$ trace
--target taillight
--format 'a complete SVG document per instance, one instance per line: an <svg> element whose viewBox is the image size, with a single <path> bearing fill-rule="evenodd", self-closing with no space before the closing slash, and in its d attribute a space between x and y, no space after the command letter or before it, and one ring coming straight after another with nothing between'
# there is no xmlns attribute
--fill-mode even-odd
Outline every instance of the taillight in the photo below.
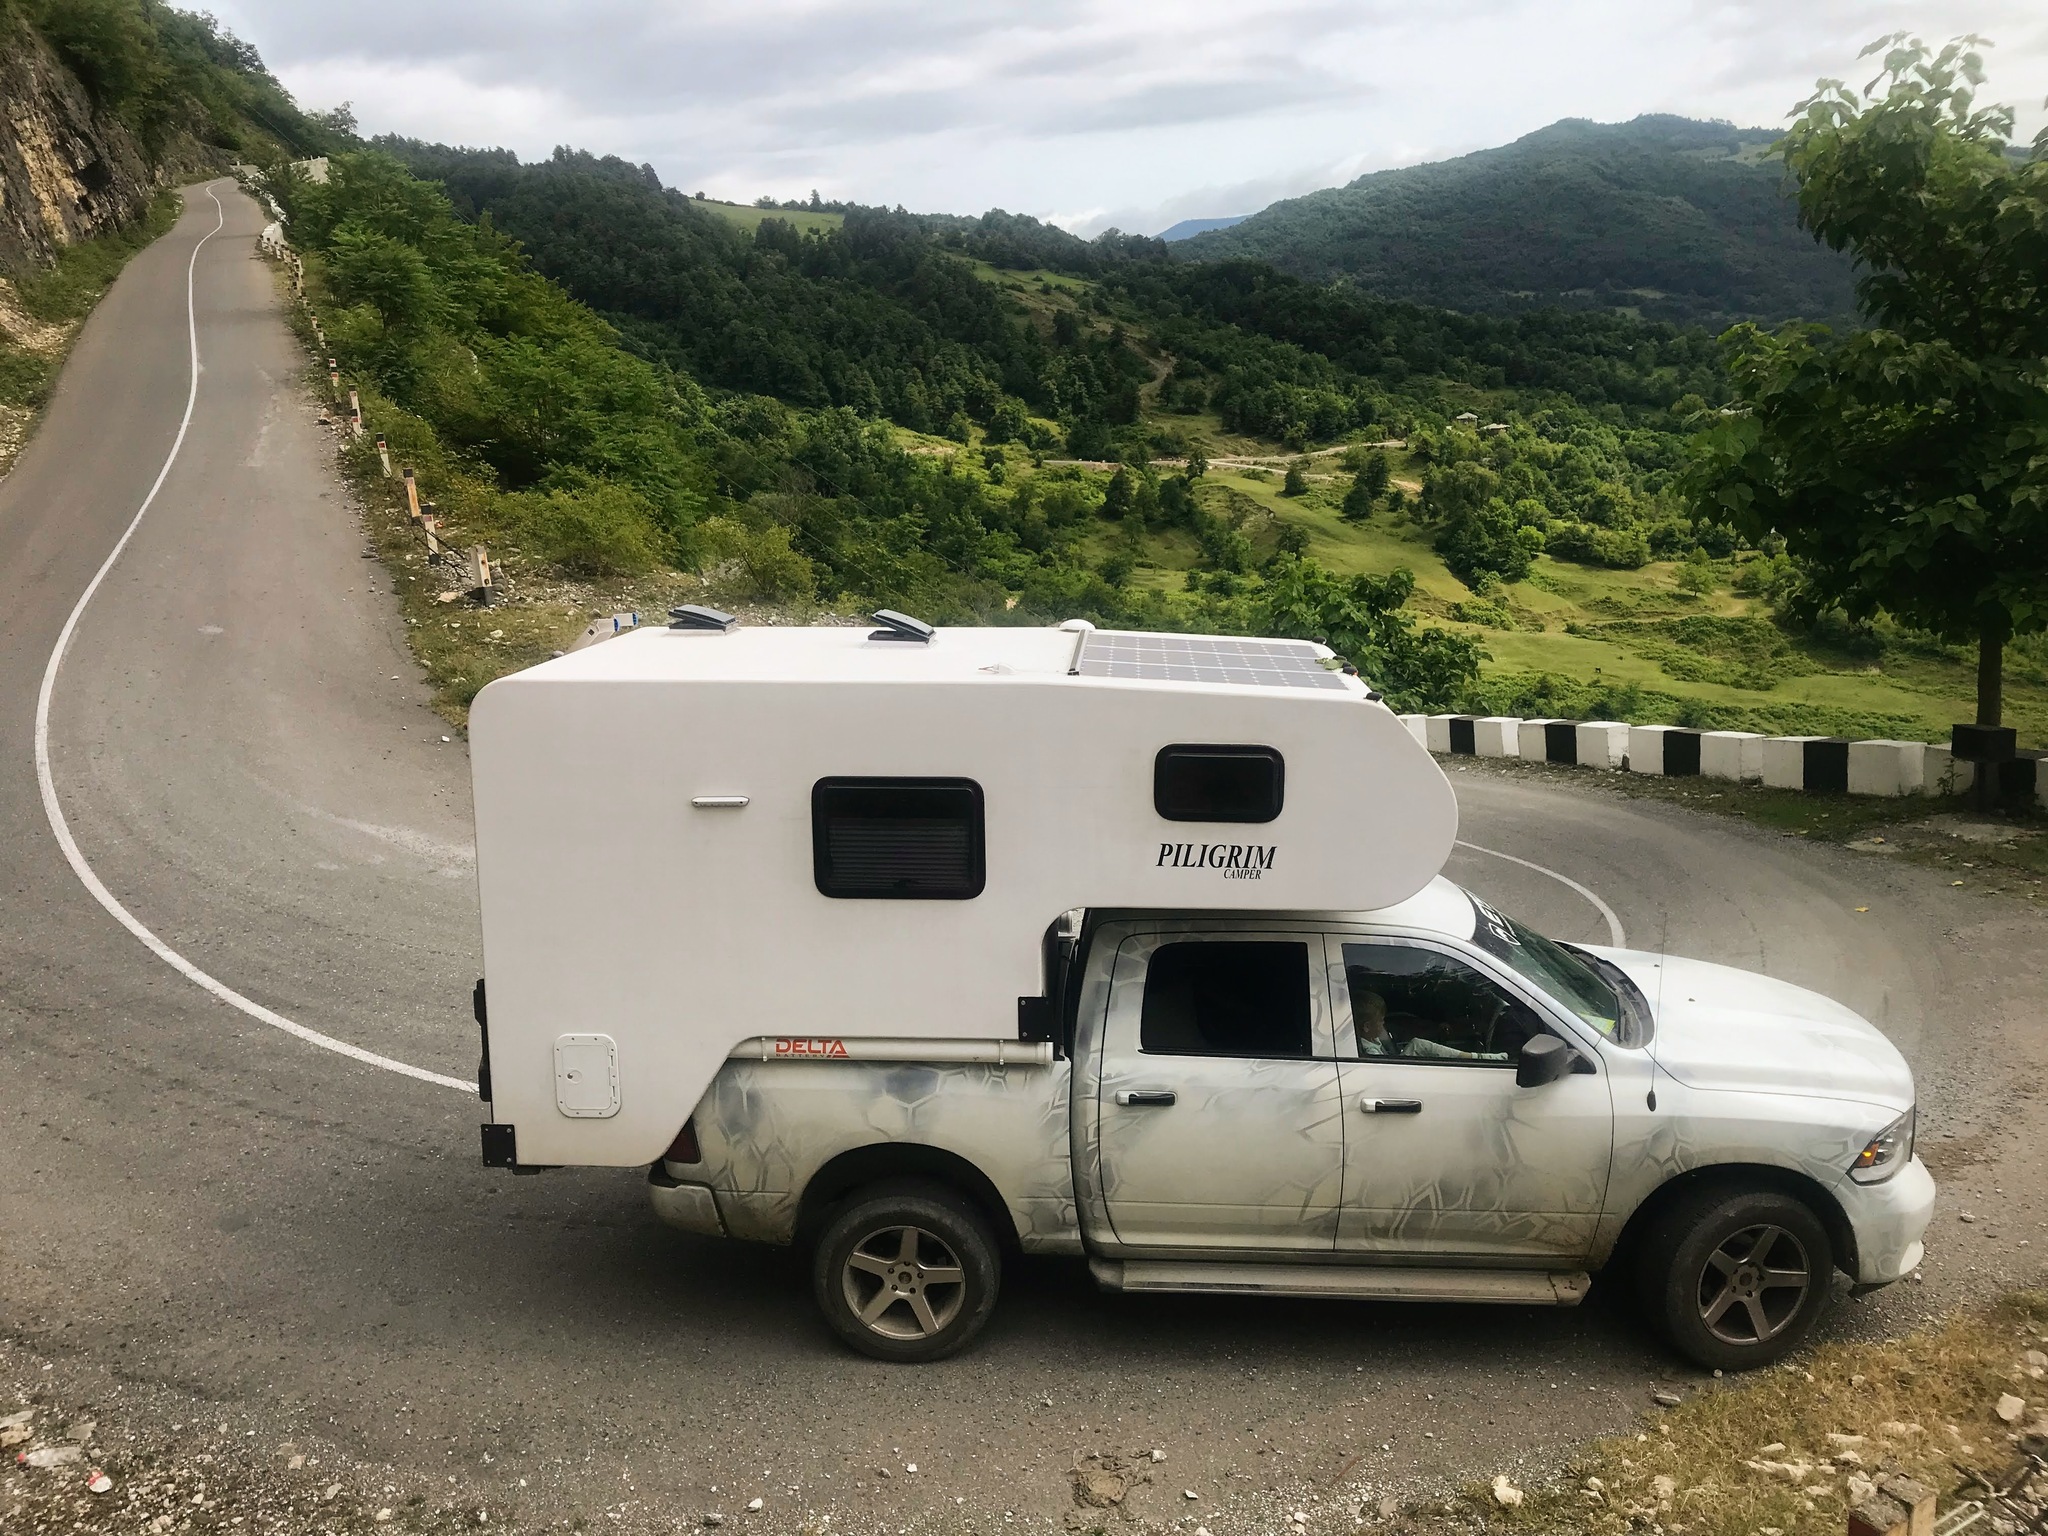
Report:
<svg viewBox="0 0 2048 1536"><path fill-rule="evenodd" d="M663 1156L665 1162L692 1164L701 1162L701 1153L693 1120L687 1120Z"/></svg>

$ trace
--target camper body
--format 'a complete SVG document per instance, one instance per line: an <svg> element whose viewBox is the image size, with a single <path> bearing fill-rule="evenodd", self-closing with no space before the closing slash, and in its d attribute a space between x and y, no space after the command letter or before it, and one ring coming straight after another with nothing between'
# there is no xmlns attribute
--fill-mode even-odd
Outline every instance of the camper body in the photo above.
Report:
<svg viewBox="0 0 2048 1536"><path fill-rule="evenodd" d="M667 631L615 639L486 688L471 717L489 997L485 1069L488 1161L647 1166L656 1211L685 1231L811 1246L818 1303L848 1342L882 1358L931 1359L961 1347L989 1316L1006 1249L1083 1256L1106 1288L1572 1304L1617 1251L1633 1253L1653 1315L1695 1360L1737 1368L1774 1358L1812 1326L1838 1267L1860 1286L1894 1281L1917 1265L1933 1184L1912 1152L1912 1075L1883 1035L1839 1005L1779 982L1697 963L1548 942L1439 877L1455 836L1455 803L1441 772L1364 685L1308 644L1106 634L1080 628L944 631L913 641L856 630Z"/></svg>

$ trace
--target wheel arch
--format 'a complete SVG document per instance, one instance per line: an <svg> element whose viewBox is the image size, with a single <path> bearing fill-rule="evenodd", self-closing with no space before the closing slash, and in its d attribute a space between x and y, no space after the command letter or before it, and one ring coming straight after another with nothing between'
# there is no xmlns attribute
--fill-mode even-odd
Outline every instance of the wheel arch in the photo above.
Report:
<svg viewBox="0 0 2048 1536"><path fill-rule="evenodd" d="M813 1241L842 1200L862 1187L889 1179L928 1178L946 1185L971 1200L991 1224L1001 1245L1012 1253L1020 1247L1016 1222L1002 1193L983 1171L958 1153L921 1143L873 1143L841 1152L822 1165L806 1183L799 1205L795 1230L795 1240L802 1245Z"/></svg>
<svg viewBox="0 0 2048 1536"><path fill-rule="evenodd" d="M1643 1235L1674 1202L1705 1188L1723 1186L1733 1189L1766 1189L1785 1193L1808 1206L1826 1229L1833 1252L1834 1265L1854 1279L1860 1270L1854 1229L1837 1198L1819 1181L1800 1171L1770 1164L1727 1163L1702 1166L1673 1176L1646 1197L1629 1216L1617 1238L1608 1264L1628 1264L1639 1247Z"/></svg>

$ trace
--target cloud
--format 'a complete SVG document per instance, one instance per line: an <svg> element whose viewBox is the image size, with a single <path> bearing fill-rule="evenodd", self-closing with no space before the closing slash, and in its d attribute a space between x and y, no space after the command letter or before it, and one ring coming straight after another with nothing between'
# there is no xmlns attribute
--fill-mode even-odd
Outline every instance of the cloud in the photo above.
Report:
<svg viewBox="0 0 2048 1536"><path fill-rule="evenodd" d="M564 142L653 164L670 183L735 198L808 192L935 210L976 211L996 205L1058 218L1086 234L1109 224L1154 230L1180 218L1236 213L1375 169L1500 143L1566 115L1615 120L1654 110L1776 124L1819 74L1856 78L1858 49L1877 35L1911 25L1931 38L1974 29L1994 36L1992 95L2021 104L2024 138L2039 127L2048 86L2048 27L2035 0L1670 0L1655 9L1632 0L1179 0L1171 7L1104 0L688 0L353 0L346 8L283 0L215 0L215 8L311 107L351 99L366 130L507 147L535 157Z"/></svg>

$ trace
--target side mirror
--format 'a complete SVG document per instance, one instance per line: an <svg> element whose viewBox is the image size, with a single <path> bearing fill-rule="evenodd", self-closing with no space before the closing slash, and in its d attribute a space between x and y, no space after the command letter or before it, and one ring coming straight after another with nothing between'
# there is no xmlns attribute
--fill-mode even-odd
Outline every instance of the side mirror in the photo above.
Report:
<svg viewBox="0 0 2048 1536"><path fill-rule="evenodd" d="M1549 1034L1539 1034L1526 1041L1519 1054L1516 1075L1517 1086L1524 1088L1539 1087L1555 1081L1571 1072L1578 1054L1561 1039Z"/></svg>

